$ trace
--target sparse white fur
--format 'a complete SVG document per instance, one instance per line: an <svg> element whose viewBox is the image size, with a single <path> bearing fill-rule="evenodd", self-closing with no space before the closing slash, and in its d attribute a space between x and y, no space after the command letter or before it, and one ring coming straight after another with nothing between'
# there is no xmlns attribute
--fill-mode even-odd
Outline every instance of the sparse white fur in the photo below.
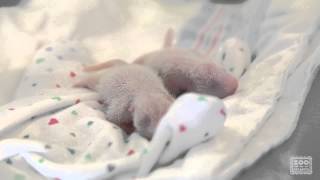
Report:
<svg viewBox="0 0 320 180"><path fill-rule="evenodd" d="M193 92L216 96L220 98L223 98L233 94L236 90L238 86L238 82L237 79L213 62L207 57L191 49L181 49L173 46L174 37L174 33L172 29L169 29L164 39L164 44L162 49L145 54L137 58L134 62L151 68L163 79L165 86L172 95L176 97L185 92Z"/></svg>
<svg viewBox="0 0 320 180"><path fill-rule="evenodd" d="M169 94L165 88L161 79L150 69L140 65L128 64L118 66L114 66L105 70L101 75L95 88L101 96L102 99L105 105L105 111L107 119L112 122L121 126L121 124L128 124L133 120L133 125L140 134L148 138L151 138L160 119L164 115L174 99Z"/></svg>

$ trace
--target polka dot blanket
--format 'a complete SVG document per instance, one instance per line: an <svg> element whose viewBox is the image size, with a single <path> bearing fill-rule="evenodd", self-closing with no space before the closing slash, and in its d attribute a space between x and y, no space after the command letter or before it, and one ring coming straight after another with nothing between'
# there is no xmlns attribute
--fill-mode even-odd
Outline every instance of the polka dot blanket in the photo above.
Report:
<svg viewBox="0 0 320 180"><path fill-rule="evenodd" d="M136 133L127 136L119 127L109 122L101 110L102 106L97 93L86 89L72 87L73 83L87 76L82 71L82 66L94 63L91 52L78 41L56 41L42 45L32 59L23 76L15 94L15 100L0 107L0 171L1 179L15 180L42 179L202 179L231 179L244 168L252 164L264 153L289 137L297 122L297 117L316 68L319 64L316 58L320 56L318 31L316 27L319 22L314 12L319 12L316 0L276 1L271 0L261 1L247 0L246 3L235 5L217 5L205 0L199 12L180 30L177 46L184 48L192 48L207 56L238 78L240 82L240 86L235 95L227 98L222 101L214 97L191 93L178 98L161 121L152 141L148 141Z"/></svg>
<svg viewBox="0 0 320 180"><path fill-rule="evenodd" d="M24 173L5 171L3 175L30 179L41 176L49 178L62 179L78 179L107 178L131 171L139 170L139 176L146 176L157 163L160 157L162 163L170 162L190 148L213 137L223 126L226 115L223 103L218 98L195 94L188 94L181 97L173 104L170 110L162 120L151 144L145 139L136 133L127 136L119 127L109 122L102 111L103 107L97 93L81 88L75 88L71 85L78 80L87 76L82 71L84 65L91 63L88 51L77 42L67 41L49 44L39 50L27 70L16 94L17 100L7 105L1 109L1 114L4 119L10 118L10 121L1 124L2 131L8 131L7 139L0 141L0 158L12 167L23 167L18 169ZM18 129L12 128L19 125ZM133 179L137 175L131 175Z"/></svg>

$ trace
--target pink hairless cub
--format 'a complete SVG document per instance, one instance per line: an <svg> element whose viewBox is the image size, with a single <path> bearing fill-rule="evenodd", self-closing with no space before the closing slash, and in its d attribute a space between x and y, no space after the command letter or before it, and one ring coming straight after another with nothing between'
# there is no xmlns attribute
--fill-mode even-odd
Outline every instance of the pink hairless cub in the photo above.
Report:
<svg viewBox="0 0 320 180"><path fill-rule="evenodd" d="M173 35L172 30L169 30L165 38L164 49L146 54L137 59L134 64L128 64L121 60L111 60L107 62L91 66L84 68L88 72L94 72L104 70L102 74L92 74L90 78L77 83L76 86L93 88L100 94L105 104L105 112L108 119L113 122L119 125L129 133L136 129L144 137L151 138L160 120L176 97L185 92L193 92L202 94L211 95L223 98L233 94L239 85L237 79L207 58L196 52L188 49L180 49L172 47Z"/></svg>
<svg viewBox="0 0 320 180"><path fill-rule="evenodd" d="M108 120L118 125L129 134L136 130L141 135L147 138L151 138L161 118L166 112L174 99L168 92L164 86L161 79L149 68L135 64L128 64L120 60L109 60L111 61L87 67L84 70L89 73L93 73L87 78L79 82L74 86L79 87L88 87L95 90L99 93L104 104L104 111ZM96 72L104 69L100 74L95 74Z"/></svg>
<svg viewBox="0 0 320 180"><path fill-rule="evenodd" d="M188 49L181 49L172 47L173 35L173 31L169 30L166 35L163 49L146 54L135 60L135 63L144 65L149 67L156 71L163 80L166 87L171 94L176 97L185 92L192 92L216 96L220 98L223 98L228 96L234 94L238 86L238 82L236 78L217 65L211 60L195 51Z"/></svg>

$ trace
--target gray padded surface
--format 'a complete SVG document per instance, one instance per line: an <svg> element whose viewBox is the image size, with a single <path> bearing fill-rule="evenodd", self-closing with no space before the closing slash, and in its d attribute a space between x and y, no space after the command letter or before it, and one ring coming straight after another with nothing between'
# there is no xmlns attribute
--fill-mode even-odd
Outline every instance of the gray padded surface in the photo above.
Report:
<svg viewBox="0 0 320 180"><path fill-rule="evenodd" d="M320 180L320 73L318 72L310 91L305 102L301 113L299 119L298 125L291 137L284 143L276 148L265 155L260 159L251 167L238 176L235 180L307 180ZM290 157L294 157L297 156L312 156L313 175L289 175L290 163Z"/></svg>
<svg viewBox="0 0 320 180"><path fill-rule="evenodd" d="M14 6L18 4L19 4L20 0L0 0L0 7L9 7Z"/></svg>

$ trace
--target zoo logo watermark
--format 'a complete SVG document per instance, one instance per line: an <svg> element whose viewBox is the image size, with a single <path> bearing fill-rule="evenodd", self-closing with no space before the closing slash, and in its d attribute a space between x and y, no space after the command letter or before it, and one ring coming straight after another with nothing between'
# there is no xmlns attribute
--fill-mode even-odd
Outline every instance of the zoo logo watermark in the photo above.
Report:
<svg viewBox="0 0 320 180"><path fill-rule="evenodd" d="M295 157L291 157L290 160L290 175L311 175L312 173L312 157L310 156L299 156Z"/></svg>

